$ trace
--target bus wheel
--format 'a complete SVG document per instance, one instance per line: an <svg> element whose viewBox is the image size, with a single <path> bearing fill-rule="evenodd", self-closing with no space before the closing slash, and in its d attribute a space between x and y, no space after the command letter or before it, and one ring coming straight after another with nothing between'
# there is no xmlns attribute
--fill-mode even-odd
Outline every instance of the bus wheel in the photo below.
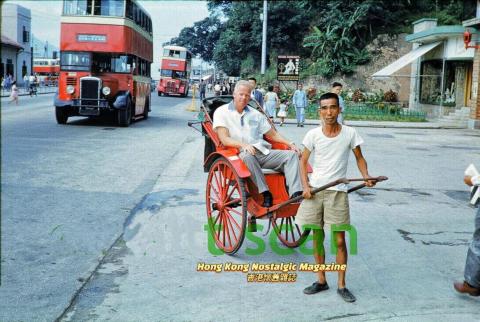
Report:
<svg viewBox="0 0 480 322"><path fill-rule="evenodd" d="M148 118L149 108L150 110L150 105L149 98L147 97L145 102L143 115L144 119L147 119Z"/></svg>
<svg viewBox="0 0 480 322"><path fill-rule="evenodd" d="M68 119L68 114L65 110L64 108L59 107L55 107L55 110L56 120L58 124L66 124Z"/></svg>
<svg viewBox="0 0 480 322"><path fill-rule="evenodd" d="M131 101L128 97L126 107L123 109L119 109L117 113L118 117L118 122L119 126L123 127L127 127L130 125L131 119Z"/></svg>
<svg viewBox="0 0 480 322"><path fill-rule="evenodd" d="M158 96L162 96L162 92L160 91L158 91Z"/></svg>

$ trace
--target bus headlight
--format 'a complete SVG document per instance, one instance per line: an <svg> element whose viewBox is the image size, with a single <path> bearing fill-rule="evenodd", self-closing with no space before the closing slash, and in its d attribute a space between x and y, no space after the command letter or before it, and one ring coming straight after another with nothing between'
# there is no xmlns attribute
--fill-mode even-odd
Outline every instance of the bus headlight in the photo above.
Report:
<svg viewBox="0 0 480 322"><path fill-rule="evenodd" d="M106 96L110 94L111 93L111 89L108 87L106 86L102 88L102 93Z"/></svg>
<svg viewBox="0 0 480 322"><path fill-rule="evenodd" d="M73 94L75 90L74 86L72 85L67 85L66 90L67 93L69 94Z"/></svg>

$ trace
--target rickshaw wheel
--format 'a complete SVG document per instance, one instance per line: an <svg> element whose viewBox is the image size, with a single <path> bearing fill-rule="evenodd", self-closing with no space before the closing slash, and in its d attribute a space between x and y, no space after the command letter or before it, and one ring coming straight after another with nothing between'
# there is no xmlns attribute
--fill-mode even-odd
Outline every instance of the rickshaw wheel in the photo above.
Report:
<svg viewBox="0 0 480 322"><path fill-rule="evenodd" d="M217 246L224 252L228 254L233 254L238 251L242 244L245 236L247 217L245 182L240 178L231 165L225 158L219 157L211 166L209 172L206 189L206 202L208 221L211 233Z"/></svg>
<svg viewBox="0 0 480 322"><path fill-rule="evenodd" d="M310 232L310 229L303 229L296 224L294 215L289 217L275 218L271 218L271 223L274 230L279 240L286 246L290 248L294 248L299 246L305 242Z"/></svg>

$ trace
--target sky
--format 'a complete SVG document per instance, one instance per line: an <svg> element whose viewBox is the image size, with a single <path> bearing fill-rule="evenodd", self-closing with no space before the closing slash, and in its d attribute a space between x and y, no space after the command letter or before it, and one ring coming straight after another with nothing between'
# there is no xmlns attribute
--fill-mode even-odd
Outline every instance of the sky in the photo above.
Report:
<svg viewBox="0 0 480 322"><path fill-rule="evenodd" d="M182 28L190 26L208 16L207 1L168 1L144 0L139 2L151 16L153 24L154 58L154 62L152 65L152 77L158 80L159 56L161 52L162 43L168 41L172 38L178 36ZM32 22L32 34L39 39L46 41L59 47L60 31L60 17L62 9L62 0L52 1L8 0L5 2L18 4L31 10Z"/></svg>

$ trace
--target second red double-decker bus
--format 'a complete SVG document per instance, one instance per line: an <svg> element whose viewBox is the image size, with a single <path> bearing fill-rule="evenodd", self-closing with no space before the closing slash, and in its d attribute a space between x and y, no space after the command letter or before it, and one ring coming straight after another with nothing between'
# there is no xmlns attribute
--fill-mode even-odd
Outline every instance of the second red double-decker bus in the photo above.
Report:
<svg viewBox="0 0 480 322"><path fill-rule="evenodd" d="M189 83L191 68L192 53L184 47L171 45L163 47L163 55L161 59L160 78L157 88L158 95L174 95L187 96L189 89Z"/></svg>
<svg viewBox="0 0 480 322"><path fill-rule="evenodd" d="M53 86L57 85L60 68L59 59L39 58L33 58L33 73L38 76L39 82L47 86Z"/></svg>
<svg viewBox="0 0 480 322"><path fill-rule="evenodd" d="M128 126L132 120L143 117L147 119L150 108L150 90L151 84L150 67L153 57L152 21L150 17L136 1L130 0L64 0L61 22L60 61L60 72L58 94L55 100L56 116L58 124L65 124L70 116L97 116L107 113L116 113L119 126Z"/></svg>

